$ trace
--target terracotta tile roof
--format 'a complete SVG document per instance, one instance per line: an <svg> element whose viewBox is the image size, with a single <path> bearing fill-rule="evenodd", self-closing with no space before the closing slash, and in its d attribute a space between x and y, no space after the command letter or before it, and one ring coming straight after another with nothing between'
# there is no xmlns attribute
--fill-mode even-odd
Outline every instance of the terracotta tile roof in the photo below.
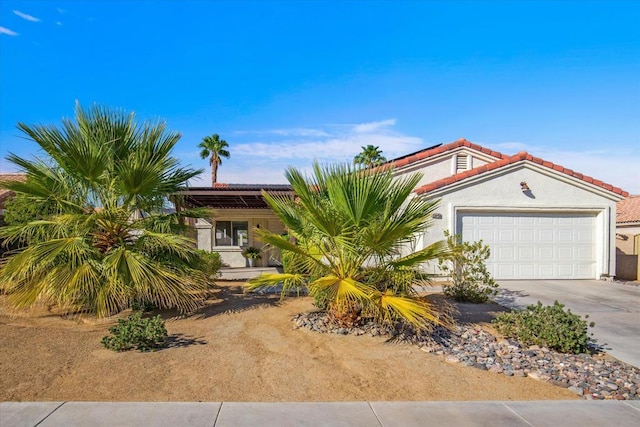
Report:
<svg viewBox="0 0 640 427"><path fill-rule="evenodd" d="M417 152L410 155L391 160L380 167L385 168L392 167L396 169L421 160L461 147L466 147L489 155L501 159L508 157L501 153L481 146L473 143L463 138L461 138L451 143L425 149Z"/></svg>
<svg viewBox="0 0 640 427"><path fill-rule="evenodd" d="M625 223L640 222L640 195L632 195L617 203L617 208L616 223L620 224Z"/></svg>
<svg viewBox="0 0 640 427"><path fill-rule="evenodd" d="M629 196L629 193L619 188L572 170L531 155L524 151L510 157L504 157L500 160L480 166L476 168L447 177L433 182L416 189L415 192L419 194L424 194L471 177L521 161L529 161L565 174L602 188L625 197Z"/></svg>
<svg viewBox="0 0 640 427"><path fill-rule="evenodd" d="M26 174L22 173L0 173L0 202L6 201L5 200L14 194L13 191L3 188L1 183L9 181L19 181L23 182L26 181Z"/></svg>
<svg viewBox="0 0 640 427"><path fill-rule="evenodd" d="M287 184L238 184L220 183L216 183L212 186L206 187L191 187L186 191L195 190L199 191L206 190L212 190L245 191L259 191L263 190L282 191L287 191L292 189L291 185Z"/></svg>

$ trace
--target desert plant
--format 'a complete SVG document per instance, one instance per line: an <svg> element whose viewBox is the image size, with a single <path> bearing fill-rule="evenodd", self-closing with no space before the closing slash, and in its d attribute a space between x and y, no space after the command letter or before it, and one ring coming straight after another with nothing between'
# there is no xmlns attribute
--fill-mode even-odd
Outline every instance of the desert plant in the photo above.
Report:
<svg viewBox="0 0 640 427"><path fill-rule="evenodd" d="M178 133L167 131L163 123L137 123L134 115L96 106L84 111L78 104L74 121L65 119L62 126L17 124L20 130L41 147L46 157L30 160L11 154L6 158L28 174L25 182L7 182L2 185L34 203L52 204L56 213L42 219L0 228L0 237L8 245L27 242L9 255L0 270L0 287L16 307L28 307L39 301L57 305L70 311L82 310L104 316L130 307L133 301L152 304L161 308L176 307L182 311L189 311L198 307L207 284L205 276L195 268L199 260L192 240L179 233L186 229L185 217L211 217L209 210L186 209L170 214L162 213L169 194L177 194L199 171L182 168L170 152L181 137Z"/></svg>
<svg viewBox="0 0 640 427"><path fill-rule="evenodd" d="M490 248L481 241L475 242L465 242L457 235L451 235L448 231L444 231L449 251L444 255L439 257L439 266L441 271L451 277L451 284L443 284L443 293L457 301L480 303L485 302L497 294L497 284L493 279L487 269L485 261L490 257Z"/></svg>
<svg viewBox="0 0 640 427"><path fill-rule="evenodd" d="M243 248L242 254L245 258L250 259L261 259L262 255L261 254L261 250L257 248L250 246L244 249Z"/></svg>
<svg viewBox="0 0 640 427"><path fill-rule="evenodd" d="M4 222L8 225L14 225L25 224L29 222L44 219L58 213L54 204L47 201L36 201L32 200L24 194L20 193L9 199L6 203L4 211Z"/></svg>
<svg viewBox="0 0 640 427"><path fill-rule="evenodd" d="M202 159L209 158L211 169L211 177L212 187L217 181L218 166L222 164L222 158L230 158L230 154L227 149L229 146L225 140L221 140L218 134L212 134L214 135L204 137L198 146L201 150L200 154Z"/></svg>
<svg viewBox="0 0 640 427"><path fill-rule="evenodd" d="M402 178L394 177L391 170L364 170L348 165L337 165L322 167L315 163L313 177L305 177L295 168L287 169L286 176L297 196L294 200L286 196L263 193L266 200L288 229L289 236L278 235L263 229L256 230L262 241L283 251L287 272L280 274L265 274L251 281L248 288L253 289L281 284L283 295L288 294L294 289L303 288L337 318L344 319L367 317L383 322L405 321L419 328L427 328L440 321L439 315L431 305L417 294L416 286L425 284L424 277L420 270L421 263L437 258L445 249L441 241L413 253L410 249L415 243L415 238L428 227L437 202L418 197L412 197L412 193L420 178L419 173Z"/></svg>
<svg viewBox="0 0 640 427"><path fill-rule="evenodd" d="M374 166L379 165L386 162L386 158L382 156L382 152L378 146L368 145L366 147L362 145L362 151L354 157L354 164L359 165L370 168Z"/></svg>
<svg viewBox="0 0 640 427"><path fill-rule="evenodd" d="M197 250L197 252L200 257L200 261L198 265L198 269L204 273L207 278L211 278L216 276L222 266L222 261L218 252L213 252L202 250Z"/></svg>
<svg viewBox="0 0 640 427"><path fill-rule="evenodd" d="M523 310L518 310L497 315L493 322L497 330L505 336L515 338L527 345L539 345L562 352L579 354L587 351L591 339L588 333L588 327L596 326L593 322L589 324L579 316L569 310L565 311L564 306L557 301L551 306L543 306L539 300L536 305L530 305Z"/></svg>
<svg viewBox="0 0 640 427"><path fill-rule="evenodd" d="M164 346L167 340L167 331L165 327L165 321L158 315L151 318L142 318L141 312L136 312L125 319L119 319L118 324L108 329L112 336L106 336L102 338L101 343L108 349L120 352L135 349L142 352L153 351Z"/></svg>

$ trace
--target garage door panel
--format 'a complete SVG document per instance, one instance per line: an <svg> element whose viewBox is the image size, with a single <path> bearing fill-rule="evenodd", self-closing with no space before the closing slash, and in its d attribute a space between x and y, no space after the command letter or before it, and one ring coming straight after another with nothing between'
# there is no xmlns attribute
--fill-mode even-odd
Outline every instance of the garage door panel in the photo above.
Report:
<svg viewBox="0 0 640 427"><path fill-rule="evenodd" d="M519 242L534 242L535 238L534 240L535 235L534 231L530 229L527 229L523 230L519 230L518 232Z"/></svg>
<svg viewBox="0 0 640 427"><path fill-rule="evenodd" d="M515 242L515 231L511 229L509 230L504 230L500 229L499 231L498 229L498 241L503 242Z"/></svg>
<svg viewBox="0 0 640 427"><path fill-rule="evenodd" d="M574 231L571 229L560 229L558 230L557 231L557 241L560 242L570 242L568 243L574 242Z"/></svg>
<svg viewBox="0 0 640 427"><path fill-rule="evenodd" d="M531 261L535 259L534 252L534 247L532 246L521 246L517 248L518 252L518 260L526 262L527 261Z"/></svg>
<svg viewBox="0 0 640 427"><path fill-rule="evenodd" d="M479 239L479 240L483 240L489 242L498 241L496 240L499 240L494 238L494 234L495 230L492 229L488 230L484 229L480 229L477 234Z"/></svg>
<svg viewBox="0 0 640 427"><path fill-rule="evenodd" d="M582 243L591 244L591 243L593 239L593 232L590 230L576 230L575 239L576 243Z"/></svg>
<svg viewBox="0 0 640 427"><path fill-rule="evenodd" d="M489 270L494 277L513 278L517 277L515 273L515 264L507 264L500 263L489 266Z"/></svg>
<svg viewBox="0 0 640 427"><path fill-rule="evenodd" d="M541 246L537 248L537 255L538 255L537 259L541 261L552 261L556 259L555 251L553 246ZM533 247L531 250L533 251Z"/></svg>
<svg viewBox="0 0 640 427"><path fill-rule="evenodd" d="M540 278L549 279L554 277L555 273L555 264L552 264L548 263L546 264L539 264L538 269L538 273L540 277Z"/></svg>
<svg viewBox="0 0 640 427"><path fill-rule="evenodd" d="M586 276L592 273L592 264L590 263L581 263L583 264L579 264L575 265L576 274L580 276Z"/></svg>
<svg viewBox="0 0 640 427"><path fill-rule="evenodd" d="M544 243L547 242L554 242L554 231L551 229L543 229L538 231L538 242Z"/></svg>
<svg viewBox="0 0 640 427"><path fill-rule="evenodd" d="M517 264L517 267L518 277L531 277L535 275L535 267L537 267L533 264L529 264L519 263L521 264Z"/></svg>
<svg viewBox="0 0 640 427"><path fill-rule="evenodd" d="M460 213L457 222L458 230L466 241L475 241L482 240L491 247L491 256L486 266L496 279L549 279L553 278L574 279L594 279L596 266L595 233L595 214L535 213L509 212L496 212L494 213Z"/></svg>
<svg viewBox="0 0 640 427"><path fill-rule="evenodd" d="M496 260L500 260L500 262L510 261L514 261L516 260L515 253L515 248L513 247L499 247L495 254L495 258Z"/></svg>

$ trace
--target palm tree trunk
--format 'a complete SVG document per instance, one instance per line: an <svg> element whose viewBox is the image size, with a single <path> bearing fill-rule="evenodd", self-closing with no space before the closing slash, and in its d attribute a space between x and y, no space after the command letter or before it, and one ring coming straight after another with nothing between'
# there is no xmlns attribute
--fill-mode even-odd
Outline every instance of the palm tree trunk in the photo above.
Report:
<svg viewBox="0 0 640 427"><path fill-rule="evenodd" d="M217 172L218 166L217 162L213 161L212 160L211 166L211 170L212 188L217 181Z"/></svg>

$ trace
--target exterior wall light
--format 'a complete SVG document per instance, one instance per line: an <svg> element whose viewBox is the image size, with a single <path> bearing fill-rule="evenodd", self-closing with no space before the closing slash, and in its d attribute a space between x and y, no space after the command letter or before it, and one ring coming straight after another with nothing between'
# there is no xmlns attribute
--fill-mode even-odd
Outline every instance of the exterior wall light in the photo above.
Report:
<svg viewBox="0 0 640 427"><path fill-rule="evenodd" d="M523 192L527 191L531 190L530 189L526 182L522 181L523 182L520 182L521 189Z"/></svg>

